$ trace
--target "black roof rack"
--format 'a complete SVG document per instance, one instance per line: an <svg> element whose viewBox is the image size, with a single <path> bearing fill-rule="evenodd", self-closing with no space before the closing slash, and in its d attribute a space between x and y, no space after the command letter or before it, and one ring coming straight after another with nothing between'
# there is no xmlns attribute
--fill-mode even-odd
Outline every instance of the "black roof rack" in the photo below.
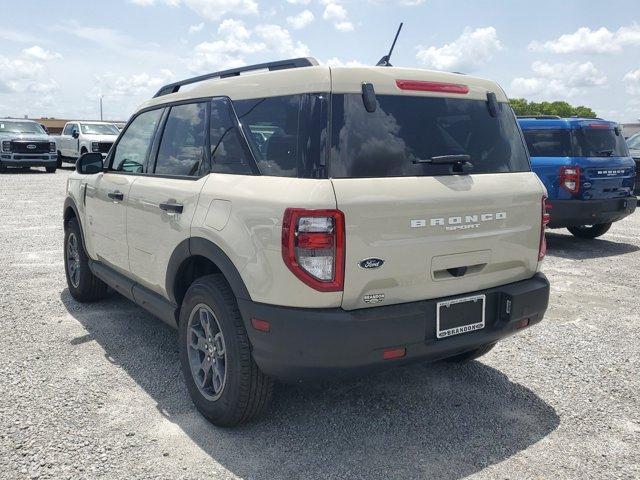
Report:
<svg viewBox="0 0 640 480"><path fill-rule="evenodd" d="M216 78L225 78L239 76L241 73L256 70L267 70L271 71L314 66L318 65L317 60L311 57L302 57L293 59L270 62L231 69L198 76L173 83L163 86L154 96L154 98L169 94L178 92L181 87L187 85L196 83Z"/></svg>
<svg viewBox="0 0 640 480"><path fill-rule="evenodd" d="M524 115L522 116L517 116L517 118L522 119L561 119L562 117L555 115Z"/></svg>

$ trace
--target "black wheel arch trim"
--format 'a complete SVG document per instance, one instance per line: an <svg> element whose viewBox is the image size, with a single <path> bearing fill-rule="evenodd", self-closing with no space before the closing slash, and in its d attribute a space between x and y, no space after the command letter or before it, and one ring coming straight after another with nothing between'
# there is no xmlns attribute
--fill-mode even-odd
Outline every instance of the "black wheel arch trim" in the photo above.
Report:
<svg viewBox="0 0 640 480"><path fill-rule="evenodd" d="M206 258L217 266L228 282L235 296L240 299L252 300L244 282L241 277L239 272L233 263L222 249L209 240L201 237L192 237L181 242L174 250L168 264L165 283L166 291L172 302L176 302L175 294L174 292L177 274L185 261L194 256L200 256Z"/></svg>
<svg viewBox="0 0 640 480"><path fill-rule="evenodd" d="M68 218L66 214L67 210L69 209L73 210L74 214L79 226L82 245L83 249L87 252L86 246L84 238L84 231L82 225L82 223L76 203L72 197L67 196L64 202L63 211L63 220L65 224Z"/></svg>

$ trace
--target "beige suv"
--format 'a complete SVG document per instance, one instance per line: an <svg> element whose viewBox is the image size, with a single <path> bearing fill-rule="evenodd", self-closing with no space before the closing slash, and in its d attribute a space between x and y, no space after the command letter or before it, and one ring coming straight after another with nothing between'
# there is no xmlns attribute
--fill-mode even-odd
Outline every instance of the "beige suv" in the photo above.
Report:
<svg viewBox="0 0 640 480"><path fill-rule="evenodd" d="M77 301L97 301L112 288L178 329L180 357L187 387L197 408L216 425L229 426L249 420L265 409L271 396L273 379L292 381L318 379L426 360L468 361L490 350L498 340L540 321L548 305L549 283L539 269L545 250L545 189L530 168L525 144L503 91L493 82L463 75L393 67L335 68L320 66L312 59L294 59L221 72L168 85L136 112L103 162L100 153L84 154L68 182L64 213L66 270L69 290Z"/></svg>

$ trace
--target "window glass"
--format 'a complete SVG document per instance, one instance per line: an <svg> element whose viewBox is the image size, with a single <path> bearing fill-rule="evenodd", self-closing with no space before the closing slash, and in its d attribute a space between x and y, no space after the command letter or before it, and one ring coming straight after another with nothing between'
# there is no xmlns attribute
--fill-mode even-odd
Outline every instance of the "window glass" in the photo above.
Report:
<svg viewBox="0 0 640 480"><path fill-rule="evenodd" d="M334 94L332 106L332 137L330 175L334 177L370 177L451 175L453 169L451 165L435 164L428 163L432 157L454 155L469 155L473 174L530 171L527 154L512 111L506 103L499 102L497 117L491 117L486 101L446 98L378 95L376 112L367 113L360 94Z"/></svg>
<svg viewBox="0 0 640 480"><path fill-rule="evenodd" d="M571 132L568 130L523 130L525 138L531 157L568 157L573 156L571 138Z"/></svg>
<svg viewBox="0 0 640 480"><path fill-rule="evenodd" d="M66 135L70 135L72 134L73 126L75 125L71 124L67 124L64 129L63 134Z"/></svg>
<svg viewBox="0 0 640 480"><path fill-rule="evenodd" d="M301 95L293 95L258 99L235 101L234 105L239 119L244 129L251 149L263 175L294 177L298 177L299 141L299 119Z"/></svg>
<svg viewBox="0 0 640 480"><path fill-rule="evenodd" d="M163 111L163 109L157 109L139 114L127 128L114 150L112 164L112 170L136 173L142 173L145 161L150 149L154 133Z"/></svg>
<svg viewBox="0 0 640 480"><path fill-rule="evenodd" d="M640 133L634 135L628 139L628 147L631 149L636 149L640 150Z"/></svg>
<svg viewBox="0 0 640 480"><path fill-rule="evenodd" d="M579 156L588 157L628 156L629 154L627 146L622 134L617 135L613 129L605 128L593 128L585 127L576 131Z"/></svg>
<svg viewBox="0 0 640 480"><path fill-rule="evenodd" d="M45 133L39 123L33 122L7 121L2 121L0 124L0 132L4 133L8 132L12 133L43 134Z"/></svg>
<svg viewBox="0 0 640 480"><path fill-rule="evenodd" d="M84 123L80 125L83 134L108 135L118 135L119 131L114 125L110 124L102 124Z"/></svg>
<svg viewBox="0 0 640 480"><path fill-rule="evenodd" d="M195 103L175 106L171 108L163 133L156 162L155 173L162 175L197 176L204 156L205 136L206 103Z"/></svg>
<svg viewBox="0 0 640 480"><path fill-rule="evenodd" d="M216 173L239 174L253 174L249 161L251 161L242 145L242 140L231 115L230 105L228 100L224 99L214 99L211 103L210 132L211 158L212 165L210 170Z"/></svg>

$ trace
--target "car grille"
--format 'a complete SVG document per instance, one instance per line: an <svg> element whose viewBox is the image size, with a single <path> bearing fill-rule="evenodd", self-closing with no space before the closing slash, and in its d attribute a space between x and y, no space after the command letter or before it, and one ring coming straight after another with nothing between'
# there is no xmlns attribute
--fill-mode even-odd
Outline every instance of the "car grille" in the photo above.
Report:
<svg viewBox="0 0 640 480"><path fill-rule="evenodd" d="M108 142L110 143L104 142L100 142L99 145L99 152L102 153L108 153L110 149L113 144L113 142Z"/></svg>
<svg viewBox="0 0 640 480"><path fill-rule="evenodd" d="M11 141L11 150L13 153L32 154L36 154L49 153L50 149L50 141Z"/></svg>

